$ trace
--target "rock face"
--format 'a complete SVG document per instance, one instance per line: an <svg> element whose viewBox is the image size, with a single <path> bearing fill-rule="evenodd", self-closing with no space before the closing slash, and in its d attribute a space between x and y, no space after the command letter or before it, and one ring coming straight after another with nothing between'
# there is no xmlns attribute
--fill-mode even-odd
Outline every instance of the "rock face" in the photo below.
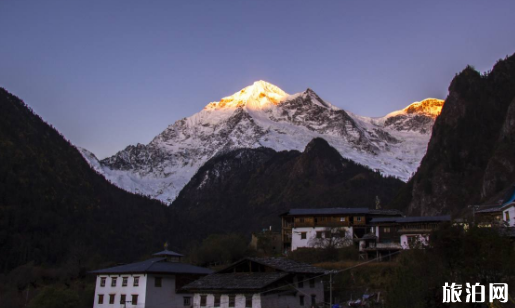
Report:
<svg viewBox="0 0 515 308"><path fill-rule="evenodd" d="M370 118L357 116L333 106L323 100L312 89L290 96L277 87L263 81L258 81L236 93L217 102L210 103L200 112L190 117L177 121L146 145L129 146L115 155L99 162L91 153L84 151L84 157L111 182L126 190L143 194L170 203L196 172L208 159L235 149L267 147L277 151L290 150L303 150L310 140L319 137L326 139L343 156L387 175L394 176L406 181L417 168L426 150L432 125L444 101L432 99L410 105L405 109L380 118Z"/></svg>
<svg viewBox="0 0 515 308"><path fill-rule="evenodd" d="M411 214L427 215L444 213L463 214L470 211L468 205L495 201L496 196L515 182L515 140L513 134L515 130L515 55L497 63L489 74L482 75L469 66L454 78L449 88L449 94L440 115L435 122L432 135L427 152L416 174L391 205L397 208L407 208Z"/></svg>
<svg viewBox="0 0 515 308"><path fill-rule="evenodd" d="M183 214L188 212L188 219L212 233L223 232L245 232L249 230L259 230L270 226L279 227L278 215L291 208L352 207L375 207L376 196L385 204L389 202L395 194L406 183L391 177L384 177L380 174L343 157L323 139L317 138L309 142L302 153L294 150L277 152L268 148L240 149L212 158L204 165L184 188L170 207L180 209ZM188 233L201 232L198 227Z"/></svg>

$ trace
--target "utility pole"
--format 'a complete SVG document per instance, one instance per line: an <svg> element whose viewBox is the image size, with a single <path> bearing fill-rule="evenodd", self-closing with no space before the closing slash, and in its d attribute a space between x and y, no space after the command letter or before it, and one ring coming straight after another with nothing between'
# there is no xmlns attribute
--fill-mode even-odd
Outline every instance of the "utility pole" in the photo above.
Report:
<svg viewBox="0 0 515 308"><path fill-rule="evenodd" d="M329 284L330 290L330 297L329 301L330 305L330 308L332 308L333 304L333 294L332 296L333 290L333 270L331 270L330 273L330 280Z"/></svg>

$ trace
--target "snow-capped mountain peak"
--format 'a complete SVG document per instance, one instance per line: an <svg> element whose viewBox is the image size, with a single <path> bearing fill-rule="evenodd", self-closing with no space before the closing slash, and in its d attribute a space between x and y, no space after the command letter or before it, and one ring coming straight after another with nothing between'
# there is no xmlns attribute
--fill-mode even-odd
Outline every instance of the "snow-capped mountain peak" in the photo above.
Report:
<svg viewBox="0 0 515 308"><path fill-rule="evenodd" d="M404 109L392 112L385 116L384 118L388 118L399 115L404 114L422 114L430 116L436 118L441 112L444 102L444 100L433 98L427 98L421 101L412 103Z"/></svg>
<svg viewBox="0 0 515 308"><path fill-rule="evenodd" d="M427 148L436 107L439 102L419 102L411 105L399 112L380 118L361 117L347 112L326 102L310 89L300 93L289 95L278 87L264 81L257 82L217 102L210 103L198 113L175 122L158 135L147 145L130 146L114 155L99 162L91 153L83 152L86 159L110 181L129 191L140 193L168 202L172 202L196 172L204 163L215 155L242 148L268 147L278 151L287 150L303 150L313 138L322 138L339 151L341 155L387 175L395 176L406 181L416 170Z"/></svg>
<svg viewBox="0 0 515 308"><path fill-rule="evenodd" d="M265 81L261 80L255 82L251 85L246 87L230 96L225 97L220 100L221 101L209 103L204 109L221 109L226 108L233 109L241 107L246 107L250 109L263 109L268 108L272 105L277 105L289 95L278 87Z"/></svg>

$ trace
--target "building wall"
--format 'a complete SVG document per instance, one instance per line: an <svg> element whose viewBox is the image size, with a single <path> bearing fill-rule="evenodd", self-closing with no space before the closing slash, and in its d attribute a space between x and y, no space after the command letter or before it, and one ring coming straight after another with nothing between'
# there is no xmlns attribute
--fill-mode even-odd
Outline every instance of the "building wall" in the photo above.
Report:
<svg viewBox="0 0 515 308"><path fill-rule="evenodd" d="M132 307L137 308L144 307L146 293L145 289L147 282L147 276L143 274L136 274L130 275L97 275L95 290L94 308L101 308ZM121 294L125 294L127 302L131 300L131 295L136 294L138 295L138 305L128 304L125 306L120 303ZM109 294L115 294L115 300L114 304L109 304ZM116 287L111 287L111 278L117 277ZM123 277L128 277L128 283L126 287L122 287ZM104 299L103 304L99 304L98 301L100 293L104 295ZM139 286L134 287L134 277L139 277ZM106 283L104 287L101 287L101 278L106 276Z"/></svg>
<svg viewBox="0 0 515 308"><path fill-rule="evenodd" d="M405 249L410 249L410 242L409 238L411 237L415 237L419 243L423 246L428 246L429 236L428 234L404 234L400 236L400 240L402 248Z"/></svg>
<svg viewBox="0 0 515 308"><path fill-rule="evenodd" d="M184 297L194 297L189 294L176 294L176 282L175 275L159 275L149 274L147 277L146 298L145 307L152 308L161 308L180 307L184 307ZM162 282L161 287L155 287L155 277L162 277Z"/></svg>
<svg viewBox="0 0 515 308"><path fill-rule="evenodd" d="M214 307L214 299L215 295L210 293L195 293L193 296L193 308L201 308L203 307L210 308ZM262 306L261 299L261 294L252 294L252 308L266 308L269 306ZM235 308L245 308L245 294L235 294ZM229 294L222 294L220 298L220 308L229 308ZM206 305L201 307L200 303L202 294L207 296L206 301Z"/></svg>
<svg viewBox="0 0 515 308"><path fill-rule="evenodd" d="M514 227L515 225L515 208L514 206L510 206L503 211L503 218L502 218L507 224L508 222L509 227ZM509 215L509 221L506 220L506 213L510 214Z"/></svg>
<svg viewBox="0 0 515 308"><path fill-rule="evenodd" d="M291 251L295 250L299 248L314 247L317 241L316 236L317 232L321 232L330 231L332 228L324 227L299 227L297 228L293 228L292 232L292 236ZM346 238L352 239L353 235L353 227L340 227L341 230L345 230ZM301 233L306 231L306 239L301 239ZM325 234L321 235L324 239Z"/></svg>

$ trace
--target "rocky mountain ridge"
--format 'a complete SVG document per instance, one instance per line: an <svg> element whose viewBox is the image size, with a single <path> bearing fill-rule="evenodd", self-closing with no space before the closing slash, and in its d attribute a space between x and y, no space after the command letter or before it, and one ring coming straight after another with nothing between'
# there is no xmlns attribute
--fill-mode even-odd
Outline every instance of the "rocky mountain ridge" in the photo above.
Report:
<svg viewBox="0 0 515 308"><path fill-rule="evenodd" d="M234 94L209 104L197 114L180 120L171 125L146 145L132 145L110 157L100 161L90 152L83 150L83 155L95 169L116 185L126 190L143 194L171 203L196 172L208 159L235 149L267 147L277 151L290 150L302 150L314 138L320 137L325 139L345 157L378 171L385 175L391 175L406 181L416 169L425 152L436 113L426 111L441 108L443 101L434 99L422 101L419 108L412 107L381 118L370 118L355 115L338 108L323 100L311 89L290 96L277 87L263 81L259 81Z"/></svg>

